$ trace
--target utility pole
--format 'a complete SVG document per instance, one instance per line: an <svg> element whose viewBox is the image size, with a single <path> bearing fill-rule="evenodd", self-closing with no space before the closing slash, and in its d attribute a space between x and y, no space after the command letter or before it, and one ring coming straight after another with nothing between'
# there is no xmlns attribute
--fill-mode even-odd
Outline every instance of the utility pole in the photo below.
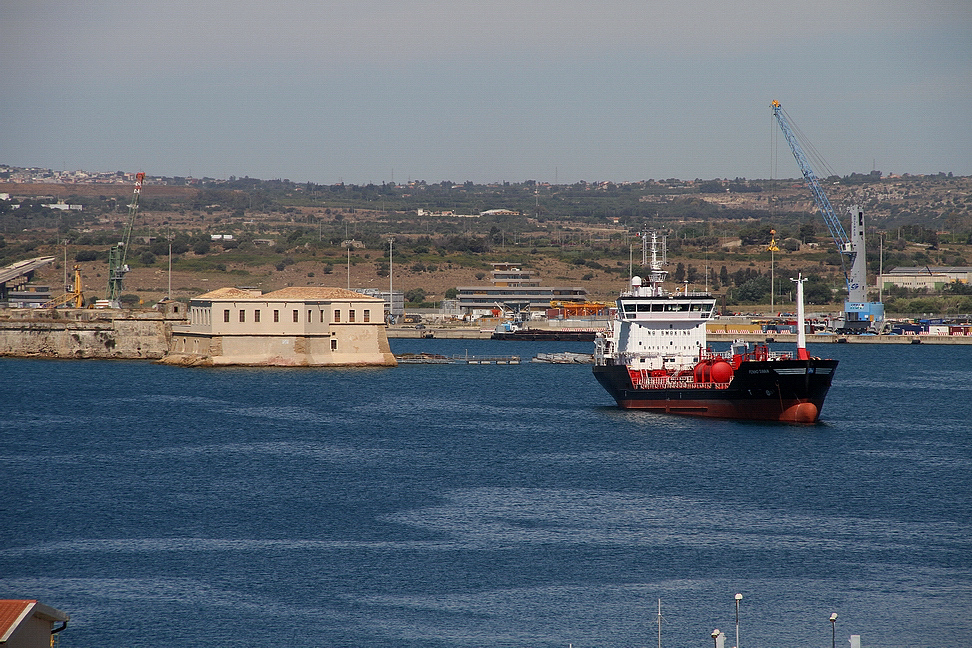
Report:
<svg viewBox="0 0 972 648"><path fill-rule="evenodd" d="M394 307L393 286L393 267L392 263L393 255L393 245L394 237L390 237L389 240L389 317L392 323L394 323L394 316L393 311Z"/></svg>
<svg viewBox="0 0 972 648"><path fill-rule="evenodd" d="M771 311L775 309L775 252L780 250L779 249L776 242L776 231L771 229L771 240L767 249L771 252Z"/></svg>

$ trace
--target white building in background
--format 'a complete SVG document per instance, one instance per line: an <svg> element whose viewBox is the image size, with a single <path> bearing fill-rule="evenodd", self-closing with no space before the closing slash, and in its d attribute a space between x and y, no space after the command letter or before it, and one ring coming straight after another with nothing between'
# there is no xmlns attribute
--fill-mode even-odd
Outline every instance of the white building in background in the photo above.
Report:
<svg viewBox="0 0 972 648"><path fill-rule="evenodd" d="M319 287L290 287L264 294L257 290L234 288L221 288L193 298L189 305L189 324L173 326L169 353L162 362L174 364L202 365L345 366L396 366L397 362L390 349L385 332L383 304L381 300L341 288Z"/></svg>
<svg viewBox="0 0 972 648"><path fill-rule="evenodd" d="M390 293L386 290L371 288L358 288L357 291L364 295L382 300L383 303L384 319L388 320L389 316L393 323L399 320L405 313L404 302L405 304L404 292L395 290Z"/></svg>
<svg viewBox="0 0 972 648"><path fill-rule="evenodd" d="M972 267L930 266L920 267L897 267L878 276L878 285L886 289L892 286L898 286L910 289L923 289L935 292L939 291L946 285L953 282L969 283L972 278Z"/></svg>
<svg viewBox="0 0 972 648"><path fill-rule="evenodd" d="M535 271L525 270L512 263L492 263L492 285L466 286L457 288L457 296L458 306L465 315L475 317L492 314L501 304L515 304L535 310L545 310L550 307L551 301L570 302L586 302L588 298L587 292L584 288L575 286L563 286L543 287L535 276Z"/></svg>

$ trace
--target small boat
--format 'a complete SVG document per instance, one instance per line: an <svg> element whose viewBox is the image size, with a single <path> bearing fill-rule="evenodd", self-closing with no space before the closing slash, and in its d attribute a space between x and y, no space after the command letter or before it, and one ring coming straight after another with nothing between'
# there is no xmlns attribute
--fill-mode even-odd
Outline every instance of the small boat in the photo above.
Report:
<svg viewBox="0 0 972 648"><path fill-rule="evenodd" d="M638 276L632 278L630 289L619 296L612 331L595 339L594 376L622 408L707 417L809 424L817 422L837 366L838 360L809 357L806 347L802 276L796 279L798 308L798 339L796 353L772 352L766 344L751 345L741 341L733 342L728 353L716 353L706 343L706 324L715 314L715 297L701 292L669 293L662 287L666 274L657 261L658 240L653 232L651 272L647 287Z"/></svg>

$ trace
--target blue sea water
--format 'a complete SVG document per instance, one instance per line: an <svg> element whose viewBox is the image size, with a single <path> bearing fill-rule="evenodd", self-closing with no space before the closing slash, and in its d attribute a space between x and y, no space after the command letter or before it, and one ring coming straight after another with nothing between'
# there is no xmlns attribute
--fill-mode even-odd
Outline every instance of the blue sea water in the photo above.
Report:
<svg viewBox="0 0 972 648"><path fill-rule="evenodd" d="M72 615L60 645L104 648L154 646L487 647L631 647L657 645L657 600L662 599L662 645L710 647L714 627L735 644L735 593L742 593L739 629L741 647L830 646L830 614L837 611L836 645L859 633L864 647L968 646L972 630L972 347L811 345L811 353L841 360L820 424L810 427L705 420L618 410L584 365L405 365L392 369L188 369L137 362L0 360L0 598L35 598ZM538 351L590 351L586 344L392 339L393 351L535 356Z"/></svg>

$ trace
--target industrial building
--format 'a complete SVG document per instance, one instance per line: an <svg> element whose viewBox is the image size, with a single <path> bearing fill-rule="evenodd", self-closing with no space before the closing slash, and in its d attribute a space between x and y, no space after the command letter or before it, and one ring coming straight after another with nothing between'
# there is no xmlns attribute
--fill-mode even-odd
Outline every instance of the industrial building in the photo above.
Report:
<svg viewBox="0 0 972 648"><path fill-rule="evenodd" d="M972 278L972 267L932 266L925 266L921 267L897 267L878 276L878 285L886 289L896 286L912 289L919 289L931 292L939 292L945 286L954 282L969 283Z"/></svg>
<svg viewBox="0 0 972 648"><path fill-rule="evenodd" d="M566 302L584 302L588 300L587 291L580 287L543 287L535 277L535 271L524 270L511 263L492 263L492 285L457 287L457 298L459 307L464 314L473 317L488 315L504 304L528 304L530 309L544 311L550 307L551 301Z"/></svg>
<svg viewBox="0 0 972 648"><path fill-rule="evenodd" d="M384 312L382 300L341 288L323 287L290 287L264 294L257 289L221 288L193 298L188 308L189 324L173 326L169 352L163 362L174 364L288 366L395 366L397 362L390 349L385 332Z"/></svg>

